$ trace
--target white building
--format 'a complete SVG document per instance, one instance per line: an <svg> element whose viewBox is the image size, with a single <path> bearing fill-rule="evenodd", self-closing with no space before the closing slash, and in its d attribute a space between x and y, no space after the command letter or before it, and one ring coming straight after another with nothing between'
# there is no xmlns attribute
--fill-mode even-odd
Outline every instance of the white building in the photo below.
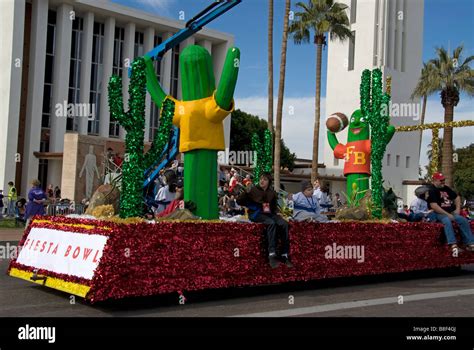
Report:
<svg viewBox="0 0 474 350"><path fill-rule="evenodd" d="M355 40L342 43L336 40L328 42L328 55L326 109L327 113L342 112L349 117L359 106L359 90L361 74L364 69L381 68L384 78L392 76L392 107L406 109L404 116L397 117L392 113L391 123L396 126L419 124L419 114L416 116L416 107L421 112L419 101L411 101L410 96L419 78L422 64L423 30L424 4L423 0L337 0L349 5L348 14ZM413 197L414 184L418 178L419 162L419 146L420 134L416 132L409 133L396 133L387 148L383 164L383 174L386 187L392 187L398 196L409 202ZM326 175L342 175L344 161L335 159L329 144L325 140L324 147L324 160ZM347 129L337 134L339 142L347 143Z"/></svg>
<svg viewBox="0 0 474 350"><path fill-rule="evenodd" d="M111 74L121 75L124 83L124 104L128 101L128 78L127 65L136 57L142 55L184 27L185 22L156 16L102 0L0 0L1 46L0 59L2 66L0 73L0 187L4 189L9 181L14 181L21 194L25 195L30 179L39 178L43 185L50 184L61 185L62 157L65 133L75 132L103 137L124 139L124 131L109 115L107 97L107 85ZM156 66L157 74L165 91L179 99L181 95L180 77L178 61L180 52L188 45L196 44L205 47L212 55L217 86L227 50L233 43L233 36L208 29L204 29L164 56L162 63ZM145 140L151 141L158 124L159 113L147 96ZM84 106L96 116L93 121L84 114L66 118L68 104L75 106ZM225 123L226 146L229 146L230 116Z"/></svg>

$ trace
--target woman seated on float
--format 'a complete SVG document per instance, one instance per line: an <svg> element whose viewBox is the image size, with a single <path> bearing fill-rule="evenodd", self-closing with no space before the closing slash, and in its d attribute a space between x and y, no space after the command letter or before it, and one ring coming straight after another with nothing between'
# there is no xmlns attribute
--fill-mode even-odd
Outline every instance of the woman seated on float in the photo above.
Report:
<svg viewBox="0 0 474 350"><path fill-rule="evenodd" d="M427 200L429 194L429 190L423 193L418 195L415 190L415 196L414 200L410 203L410 213L408 216L408 221L411 222L428 221L428 222L432 221L436 221L436 215L432 209L428 209L428 205Z"/></svg>
<svg viewBox="0 0 474 350"><path fill-rule="evenodd" d="M176 186L177 178L175 172L172 170L167 170L164 174L164 178L165 186L161 187L158 191L156 196L154 206L156 207L155 214L158 214L164 211L167 207L173 200L175 198Z"/></svg>
<svg viewBox="0 0 474 350"><path fill-rule="evenodd" d="M318 198L313 192L313 187L309 181L304 181L301 186L301 192L295 194L292 197L294 205L293 213L293 219L296 221L326 222L329 222L328 217L320 213L320 207L318 203Z"/></svg>
<svg viewBox="0 0 474 350"><path fill-rule="evenodd" d="M162 218L167 216L179 209L184 209L184 196L183 185L182 181L178 181L175 186L175 197L163 211L157 214L156 215L157 218Z"/></svg>

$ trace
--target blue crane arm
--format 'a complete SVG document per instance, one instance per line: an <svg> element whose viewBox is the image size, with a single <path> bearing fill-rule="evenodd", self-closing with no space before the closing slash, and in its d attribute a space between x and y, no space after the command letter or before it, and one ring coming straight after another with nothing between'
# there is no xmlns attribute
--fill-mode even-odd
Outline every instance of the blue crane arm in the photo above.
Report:
<svg viewBox="0 0 474 350"><path fill-rule="evenodd" d="M144 55L147 57L155 61L160 61L166 52L172 49L191 36L201 30L204 26L239 4L243 0L216 0L215 2L199 13L186 23L186 27L181 30ZM131 68L129 68L129 75L131 75Z"/></svg>

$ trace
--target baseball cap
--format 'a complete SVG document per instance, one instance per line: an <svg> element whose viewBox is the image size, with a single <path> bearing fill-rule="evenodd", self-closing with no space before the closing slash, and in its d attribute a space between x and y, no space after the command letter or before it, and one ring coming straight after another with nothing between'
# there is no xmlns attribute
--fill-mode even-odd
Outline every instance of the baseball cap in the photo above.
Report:
<svg viewBox="0 0 474 350"><path fill-rule="evenodd" d="M440 172L435 172L432 176L433 179L436 180L444 180L445 178L445 176Z"/></svg>

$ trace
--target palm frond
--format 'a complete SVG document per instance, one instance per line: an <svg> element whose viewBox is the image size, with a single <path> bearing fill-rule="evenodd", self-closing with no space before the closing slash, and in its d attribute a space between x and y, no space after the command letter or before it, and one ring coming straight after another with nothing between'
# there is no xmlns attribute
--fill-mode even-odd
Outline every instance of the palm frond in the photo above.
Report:
<svg viewBox="0 0 474 350"><path fill-rule="evenodd" d="M427 62L424 66L418 82L412 94L412 98L426 96L438 91L446 91L455 89L460 92L464 92L472 96L474 95L474 70L470 65L474 60L474 56L469 56L463 62L462 57L463 46L461 45L452 50L452 55L443 47L438 47L435 49L436 53L436 57Z"/></svg>

